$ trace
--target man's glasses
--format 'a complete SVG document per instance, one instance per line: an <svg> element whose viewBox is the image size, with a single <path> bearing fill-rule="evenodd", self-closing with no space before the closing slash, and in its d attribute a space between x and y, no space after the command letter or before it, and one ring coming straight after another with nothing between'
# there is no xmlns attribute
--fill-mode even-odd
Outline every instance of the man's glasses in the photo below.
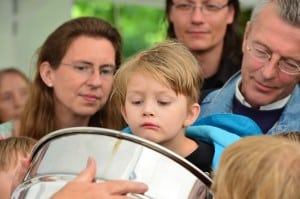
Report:
<svg viewBox="0 0 300 199"><path fill-rule="evenodd" d="M184 14L189 14L193 12L196 8L200 8L201 11L203 15L210 15L214 14L224 8L228 6L231 2L230 0L229 2L225 4L221 4L206 2L199 4L187 2L183 2L173 3L174 8L180 12Z"/></svg>
<svg viewBox="0 0 300 199"><path fill-rule="evenodd" d="M95 69L93 65L89 63L82 62L78 62L76 63L70 63L72 64L65 63L61 63L59 64L64 65L71 66L78 74L88 78L88 77L92 76L95 72ZM99 69L99 74L101 78L107 80L112 79L116 70L116 67L113 65L101 65Z"/></svg>
<svg viewBox="0 0 300 199"><path fill-rule="evenodd" d="M263 46L258 44L252 43L250 43L250 45L246 47L247 50L252 57L258 61L265 64L266 63L270 61L273 53L271 52ZM300 74L300 65L299 61L297 61L287 58L281 58L278 63L278 66L281 71L286 73L290 75L295 75Z"/></svg>

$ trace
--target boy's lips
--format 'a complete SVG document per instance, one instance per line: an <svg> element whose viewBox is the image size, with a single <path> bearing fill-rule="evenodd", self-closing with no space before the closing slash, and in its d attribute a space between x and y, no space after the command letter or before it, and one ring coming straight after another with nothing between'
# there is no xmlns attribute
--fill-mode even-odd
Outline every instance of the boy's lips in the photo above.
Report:
<svg viewBox="0 0 300 199"><path fill-rule="evenodd" d="M159 126L153 123L149 122L146 122L141 125L141 126L145 128L154 129L158 129L159 127Z"/></svg>

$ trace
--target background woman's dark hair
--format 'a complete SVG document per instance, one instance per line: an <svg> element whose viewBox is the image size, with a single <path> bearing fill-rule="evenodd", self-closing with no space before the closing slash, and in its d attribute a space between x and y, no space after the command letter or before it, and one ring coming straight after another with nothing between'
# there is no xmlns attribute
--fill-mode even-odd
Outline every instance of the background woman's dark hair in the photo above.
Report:
<svg viewBox="0 0 300 199"><path fill-rule="evenodd" d="M224 41L223 52L222 57L227 57L233 59L237 58L238 60L233 60L234 62L237 61L236 62L240 61L241 53L241 40L242 42L241 34L239 30L239 21L240 9L240 5L238 0L228 0L229 6L233 6L234 10L235 10L234 19L233 23L228 25L227 28L225 35ZM176 38L176 37L173 24L169 19L169 15L173 4L173 0L166 0L165 11L165 19L167 22L167 37L172 39Z"/></svg>

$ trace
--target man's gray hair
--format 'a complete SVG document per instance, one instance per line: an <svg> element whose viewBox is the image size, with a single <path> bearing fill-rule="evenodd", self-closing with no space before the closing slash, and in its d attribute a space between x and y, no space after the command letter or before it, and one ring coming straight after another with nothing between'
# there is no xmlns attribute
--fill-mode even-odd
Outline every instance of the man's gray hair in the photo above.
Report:
<svg viewBox="0 0 300 199"><path fill-rule="evenodd" d="M253 10L251 16L250 20L251 22L255 21L256 18L261 12L265 6L271 3L276 5L278 12L279 15L281 19L292 25L300 27L300 0L259 0Z"/></svg>

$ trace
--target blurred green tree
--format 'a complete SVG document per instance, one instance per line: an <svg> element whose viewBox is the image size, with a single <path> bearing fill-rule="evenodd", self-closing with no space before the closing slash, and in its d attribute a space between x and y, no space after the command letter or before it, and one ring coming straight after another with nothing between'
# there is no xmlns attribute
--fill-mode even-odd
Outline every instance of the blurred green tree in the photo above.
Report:
<svg viewBox="0 0 300 199"><path fill-rule="evenodd" d="M134 5L122 4L113 3L111 0L94 1L80 0L75 0L72 12L72 17L75 18L81 16L94 16L99 17L108 21L114 25L120 32L122 36L124 45L123 50L123 57L126 58L130 56L143 49L147 48L151 46L155 43L161 41L165 39L166 26L163 20L164 16L164 10L159 8Z"/></svg>
<svg viewBox="0 0 300 199"><path fill-rule="evenodd" d="M81 16L94 16L99 17L108 21L114 25L120 32L122 36L124 45L123 50L123 57L126 58L130 56L143 49L145 49L160 41L164 40L166 37L166 31L167 25L164 19L164 8L159 8L146 6L142 6L130 4L113 3L113 0L75 0L72 12L72 17L75 18ZM243 9L241 14L239 23L241 35L244 31L245 24L250 17L251 9Z"/></svg>

